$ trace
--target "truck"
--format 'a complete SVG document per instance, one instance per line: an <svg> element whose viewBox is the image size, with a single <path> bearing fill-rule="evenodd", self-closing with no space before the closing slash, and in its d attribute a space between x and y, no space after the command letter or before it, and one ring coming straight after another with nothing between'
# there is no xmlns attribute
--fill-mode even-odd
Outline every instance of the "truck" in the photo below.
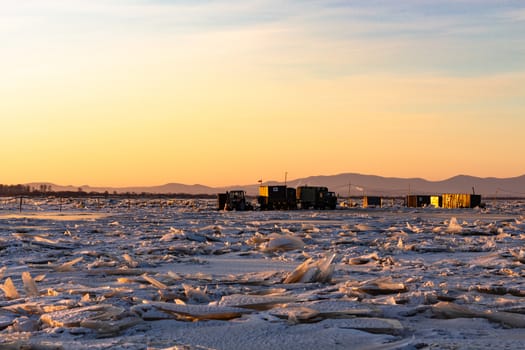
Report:
<svg viewBox="0 0 525 350"><path fill-rule="evenodd" d="M259 195L257 198L257 200L261 210L289 210L297 208L296 195L296 191L294 188L288 187L284 185L277 185L273 186L259 186Z"/></svg>
<svg viewBox="0 0 525 350"><path fill-rule="evenodd" d="M336 209L337 200L336 193L329 191L327 187L317 186L299 186L296 191L297 205L300 209Z"/></svg>
<svg viewBox="0 0 525 350"><path fill-rule="evenodd" d="M234 210L238 211L253 210L252 205L246 201L246 192L242 190L231 190L233 191L228 191L224 193L218 193L217 198L217 204L218 210L224 210L229 211Z"/></svg>

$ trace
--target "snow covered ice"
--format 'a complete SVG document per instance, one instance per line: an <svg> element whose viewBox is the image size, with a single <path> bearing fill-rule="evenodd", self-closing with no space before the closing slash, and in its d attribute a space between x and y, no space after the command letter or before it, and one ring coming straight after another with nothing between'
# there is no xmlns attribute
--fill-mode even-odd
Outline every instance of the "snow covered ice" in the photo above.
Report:
<svg viewBox="0 0 525 350"><path fill-rule="evenodd" d="M354 208L331 211L304 211L228 212L216 211L214 200L139 200L71 199L59 202L56 198L25 199L23 211L18 213L17 199L3 198L0 202L0 348L13 349L167 349L172 348L205 349L310 349L314 348L369 349L454 349L525 348L525 288L523 284L525 256L525 201L490 201L485 209L404 208L396 205L386 208Z"/></svg>

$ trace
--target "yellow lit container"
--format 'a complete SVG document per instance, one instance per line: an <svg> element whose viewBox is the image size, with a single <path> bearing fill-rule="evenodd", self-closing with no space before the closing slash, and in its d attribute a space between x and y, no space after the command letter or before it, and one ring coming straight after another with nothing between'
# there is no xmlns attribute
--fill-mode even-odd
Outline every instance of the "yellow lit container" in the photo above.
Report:
<svg viewBox="0 0 525 350"><path fill-rule="evenodd" d="M470 194L443 194L442 197L443 204L443 208L470 208Z"/></svg>
<svg viewBox="0 0 525 350"><path fill-rule="evenodd" d="M441 197L439 196L431 196L430 199L430 205L436 208L438 208L442 205L440 205Z"/></svg>
<svg viewBox="0 0 525 350"><path fill-rule="evenodd" d="M266 186L260 186L259 189L259 196L266 197L268 197L268 188L270 187Z"/></svg>

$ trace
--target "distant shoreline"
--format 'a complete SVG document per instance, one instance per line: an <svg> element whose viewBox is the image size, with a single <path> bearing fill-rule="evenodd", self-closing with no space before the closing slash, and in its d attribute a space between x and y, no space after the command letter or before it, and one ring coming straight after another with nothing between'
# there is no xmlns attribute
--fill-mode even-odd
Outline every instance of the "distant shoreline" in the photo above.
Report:
<svg viewBox="0 0 525 350"><path fill-rule="evenodd" d="M158 193L148 192L136 193L132 192L126 193L85 192L81 191L77 192L62 191L58 192L45 192L47 193L37 192L22 193L12 194L0 193L0 198L45 198L49 197L60 198L92 198L121 199L125 198L136 199L166 199L170 198L185 199L216 199L218 194L200 194L178 193ZM525 196L499 196L489 195L485 196L481 195L483 200L525 200ZM399 195L374 195L371 197L380 197L384 199L396 199L401 200L405 198L405 196ZM353 195L351 196L338 196L339 199L352 199L356 200L361 199L367 195ZM252 195L247 195L247 199L254 199L258 196ZM414 195L428 195L428 193L414 193Z"/></svg>
<svg viewBox="0 0 525 350"><path fill-rule="evenodd" d="M234 190L245 190L247 197L258 196L260 185L273 186L280 186L284 185L294 188L301 186L322 186L337 194L339 198L351 197L358 198L365 196L379 196L385 198L403 198L407 195L439 195L445 193L479 194L486 198L525 198L525 175L507 178L483 178L466 175L458 175L442 181L430 181L420 178L395 178L355 173L343 173L335 175L319 175L285 181L266 181L242 185L238 184L218 187L212 187L200 184L168 183L156 186L115 187L94 187L87 184L79 186L69 185L65 186L47 182L36 182L12 185L0 184L0 195L29 195L56 194L63 197L82 196L140 196L200 198L213 198L219 193Z"/></svg>

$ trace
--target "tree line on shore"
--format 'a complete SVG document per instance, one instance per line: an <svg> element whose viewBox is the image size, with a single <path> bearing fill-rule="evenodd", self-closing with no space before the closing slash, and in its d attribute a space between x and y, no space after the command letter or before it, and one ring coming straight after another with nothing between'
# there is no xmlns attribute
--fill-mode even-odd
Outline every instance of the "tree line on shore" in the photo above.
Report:
<svg viewBox="0 0 525 350"><path fill-rule="evenodd" d="M98 192L92 191L88 192L79 187L77 191L54 191L50 185L40 185L37 187L32 187L28 185L19 184L15 185L10 185L0 184L0 196L16 196L35 197L44 196L67 197L123 197L127 198L132 197L167 198L176 196L178 198L216 198L216 195L209 194L199 194L199 195L184 193L162 193L164 194L143 192L139 193L133 192L119 192L115 191L111 193L107 191L103 192Z"/></svg>

